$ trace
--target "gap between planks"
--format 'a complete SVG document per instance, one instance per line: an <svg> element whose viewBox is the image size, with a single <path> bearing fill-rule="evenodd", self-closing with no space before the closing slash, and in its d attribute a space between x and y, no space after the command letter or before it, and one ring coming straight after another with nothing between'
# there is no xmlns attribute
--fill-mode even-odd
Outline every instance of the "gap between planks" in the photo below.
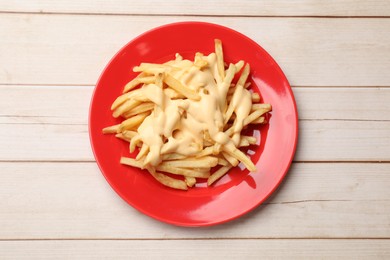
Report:
<svg viewBox="0 0 390 260"><path fill-rule="evenodd" d="M378 19L376 18L386 19L390 18L390 16L367 16L357 15L353 16L331 15L247 15L229 14L225 15L219 14L173 14L175 13L167 14L158 14L136 13L109 13L99 12L95 13L77 12L53 12L43 11L39 12L29 11L0 11L0 14L19 14L42 15L64 15L97 16L140 16L163 17L226 17L249 18L308 18L331 19L349 19L353 18L362 19Z"/></svg>
<svg viewBox="0 0 390 260"><path fill-rule="evenodd" d="M274 237L259 238L249 237L230 237L202 238L198 238L193 238L34 238L12 239L0 239L0 242L9 241L188 241L211 240L271 240L330 240L372 240L370 241L377 240L390 240L390 237L377 237L373 238L367 237L353 237L341 238L337 237L333 238L326 237L320 238L322 237L280 237L282 238Z"/></svg>

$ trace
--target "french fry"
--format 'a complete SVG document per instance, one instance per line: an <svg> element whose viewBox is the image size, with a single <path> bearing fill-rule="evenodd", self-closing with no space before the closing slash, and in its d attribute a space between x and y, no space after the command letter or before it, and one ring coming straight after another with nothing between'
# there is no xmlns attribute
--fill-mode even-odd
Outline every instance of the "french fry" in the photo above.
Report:
<svg viewBox="0 0 390 260"><path fill-rule="evenodd" d="M235 158L229 154L225 152L222 152L223 157L230 163L230 165L234 166L234 167L238 165L239 163L239 161Z"/></svg>
<svg viewBox="0 0 390 260"><path fill-rule="evenodd" d="M140 104L129 111L125 112L122 116L126 118L128 118L144 112L151 111L154 107L154 103L149 102L145 102Z"/></svg>
<svg viewBox="0 0 390 260"><path fill-rule="evenodd" d="M249 144L256 144L257 142L257 141L256 137L251 136L247 136L243 135L242 134L241 139L245 139L247 140Z"/></svg>
<svg viewBox="0 0 390 260"><path fill-rule="evenodd" d="M124 88L123 93L125 93L133 89L139 85L143 83L147 83L148 84L153 82L154 81L154 77L152 76L147 76L147 73L143 73L145 72L141 73L135 78L126 84Z"/></svg>
<svg viewBox="0 0 390 260"><path fill-rule="evenodd" d="M137 100L127 100L121 105L115 109L113 113L113 117L117 118L118 117L136 107L141 104L141 102Z"/></svg>
<svg viewBox="0 0 390 260"><path fill-rule="evenodd" d="M195 100L200 100L200 96L193 90L185 86L178 80L168 73L169 74L166 74L164 78L164 82L170 87L181 94L190 99Z"/></svg>
<svg viewBox="0 0 390 260"><path fill-rule="evenodd" d="M120 124L118 131L121 132L125 131L126 130L131 130L137 128L149 114L147 113L142 113L128 119L127 119Z"/></svg>
<svg viewBox="0 0 390 260"><path fill-rule="evenodd" d="M253 121L258 118L265 113L264 112L263 110L257 110L253 112L249 115L249 116L245 118L243 124L246 125L250 124Z"/></svg>
<svg viewBox="0 0 390 260"><path fill-rule="evenodd" d="M262 124L266 123L265 117L263 116L261 116L251 122L251 124Z"/></svg>
<svg viewBox="0 0 390 260"><path fill-rule="evenodd" d="M240 95L237 93L241 93L244 85L248 77L250 69L249 64L246 64L234 89L233 97L236 95ZM238 105L231 102L230 102L227 110L224 117L224 124L226 124L229 120L233 113L235 108L235 105Z"/></svg>
<svg viewBox="0 0 390 260"><path fill-rule="evenodd" d="M236 72L238 72L242 69L245 64L246 63L242 60L238 61L238 62L234 64L236 68Z"/></svg>
<svg viewBox="0 0 390 260"><path fill-rule="evenodd" d="M171 69L171 66L164 64L145 63L141 63L139 66L135 66L133 69L134 72L141 72L155 75L160 73L164 73L166 71Z"/></svg>
<svg viewBox="0 0 390 260"><path fill-rule="evenodd" d="M241 137L239 145L237 146L241 147L245 147L250 145L249 141L246 139L242 139Z"/></svg>
<svg viewBox="0 0 390 260"><path fill-rule="evenodd" d="M128 165L134 167L138 168L143 169L143 165L142 161L138 161L132 158L126 157L121 157L120 162L122 164Z"/></svg>
<svg viewBox="0 0 390 260"><path fill-rule="evenodd" d="M147 144L143 143L141 148L139 152L136 157L136 160L140 160L142 158L146 156L146 155L149 151L149 146Z"/></svg>
<svg viewBox="0 0 390 260"><path fill-rule="evenodd" d="M135 131L126 130L122 132L122 133L124 137L129 139L129 140L139 134Z"/></svg>
<svg viewBox="0 0 390 260"><path fill-rule="evenodd" d="M125 132L118 133L114 136L120 139L125 141L130 142L133 137L138 134L137 132L133 131L123 131Z"/></svg>
<svg viewBox="0 0 390 260"><path fill-rule="evenodd" d="M213 146L209 146L209 147L204 148L202 151L195 155L196 158L199 158L204 156L211 155L214 153L214 148Z"/></svg>
<svg viewBox="0 0 390 260"><path fill-rule="evenodd" d="M131 139L127 138L122 134L124 133L118 133L114 136L120 139L125 141L130 142Z"/></svg>
<svg viewBox="0 0 390 260"><path fill-rule="evenodd" d="M166 162L162 162L161 164L156 167L157 170L163 172L165 172L177 175L181 175L190 177L201 178L207 178L210 176L210 172L198 171L186 168L181 168L173 166Z"/></svg>
<svg viewBox="0 0 390 260"><path fill-rule="evenodd" d="M171 88L168 88L164 89L164 92L169 98L174 99L182 99L186 97L183 94L179 93L173 89Z"/></svg>
<svg viewBox="0 0 390 260"><path fill-rule="evenodd" d="M178 160L188 158L184 155L183 155L176 153L167 153L169 154L164 154L162 155L162 159L163 161L170 160Z"/></svg>
<svg viewBox="0 0 390 260"><path fill-rule="evenodd" d="M217 39L215 41L215 51L217 59L217 65L218 71L221 81L223 81L225 77L224 60L223 52L222 48L222 44L221 40Z"/></svg>
<svg viewBox="0 0 390 260"><path fill-rule="evenodd" d="M165 161L164 164L169 166L185 168L208 168L216 166L218 163L218 159L214 157L209 156L205 156L205 157L198 158L194 158L179 160L169 161Z"/></svg>
<svg viewBox="0 0 390 260"><path fill-rule="evenodd" d="M258 93L252 93L252 102L257 103L255 102L260 102L261 98L260 100L260 97Z"/></svg>
<svg viewBox="0 0 390 260"><path fill-rule="evenodd" d="M237 88L239 86L244 87L245 82L246 82L249 75L250 69L250 67L248 63L247 63L244 68L236 85Z"/></svg>
<svg viewBox="0 0 390 260"><path fill-rule="evenodd" d="M185 176L185 180L184 180L188 187L193 187L196 183L196 178L192 177Z"/></svg>
<svg viewBox="0 0 390 260"><path fill-rule="evenodd" d="M132 154L134 152L137 145L142 142L141 136L138 133L137 135L133 137L130 141L129 149Z"/></svg>
<svg viewBox="0 0 390 260"><path fill-rule="evenodd" d="M120 124L116 124L118 125L114 125L107 127L103 128L102 133L104 134L108 134L117 133L117 132L119 129L120 128Z"/></svg>
<svg viewBox="0 0 390 260"><path fill-rule="evenodd" d="M200 69L201 69L206 66L208 65L208 63L206 59L205 61L203 54L198 52L198 53L195 54L194 63L194 65Z"/></svg>
<svg viewBox="0 0 390 260"><path fill-rule="evenodd" d="M175 179L161 173L155 171L153 168L149 167L147 168L150 174L158 181L162 184L169 187L176 189L184 190L188 190L188 188L186 182L182 180Z"/></svg>
<svg viewBox="0 0 390 260"><path fill-rule="evenodd" d="M226 96L229 90L232 79L233 80L235 73L236 70L234 65L232 64L230 64L230 65L227 71L226 70L226 75L223 81L222 87L220 89L220 95L224 97ZM226 106L226 103L224 99L220 99L219 105L221 109L221 111L224 111Z"/></svg>
<svg viewBox="0 0 390 260"><path fill-rule="evenodd" d="M222 146L221 144L217 143L216 143L212 146L213 148L213 155L218 155L220 153Z"/></svg>
<svg viewBox="0 0 390 260"><path fill-rule="evenodd" d="M128 93L123 94L117 98L115 100L112 104L111 106L111 110L114 110L124 103L124 102L128 100L132 93L132 92Z"/></svg>
<svg viewBox="0 0 390 260"><path fill-rule="evenodd" d="M272 108L271 104L263 103L258 103L256 104L252 104L251 111L253 112L254 110L258 110L262 109L266 111L267 112L272 110Z"/></svg>
<svg viewBox="0 0 390 260"><path fill-rule="evenodd" d="M223 150L235 158L243 163L248 170L252 172L256 171L256 167L253 163L243 152L238 149L232 144L228 144L223 146Z"/></svg>
<svg viewBox="0 0 390 260"><path fill-rule="evenodd" d="M218 165L227 166L231 165L230 164L226 159L219 157L218 158Z"/></svg>
<svg viewBox="0 0 390 260"><path fill-rule="evenodd" d="M247 82L244 84L244 88L248 89L251 85L251 82Z"/></svg>
<svg viewBox="0 0 390 260"><path fill-rule="evenodd" d="M208 186L211 186L215 181L219 179L227 173L232 167L233 166L224 166L220 168L209 177L207 182Z"/></svg>

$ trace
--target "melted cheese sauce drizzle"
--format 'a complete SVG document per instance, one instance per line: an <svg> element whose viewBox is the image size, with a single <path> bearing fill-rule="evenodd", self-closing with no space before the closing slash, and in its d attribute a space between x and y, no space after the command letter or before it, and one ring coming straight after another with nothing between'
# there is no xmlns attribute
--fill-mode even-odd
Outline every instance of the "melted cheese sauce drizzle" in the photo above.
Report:
<svg viewBox="0 0 390 260"><path fill-rule="evenodd" d="M201 97L199 101L187 99L171 99L162 88L154 84L145 85L140 89L141 93L154 103L156 107L152 113L143 122L137 129L142 141L149 146L150 151L144 161L145 165L149 164L156 167L161 161L162 155L168 153L176 153L188 156L195 155L203 150L205 133L208 132L212 140L217 143L224 144L231 142L237 147L240 141L240 133L243 127L243 121L250 113L252 104L250 92L241 86L237 86L237 90L231 100L236 117L234 125L234 132L232 137L228 136L223 130L224 124L224 116L227 106L227 93L232 79L226 78L222 80L218 72L215 53L212 53L204 58L207 60L207 66L200 68L196 66L189 60L172 61L180 64L180 66L186 68L181 70L173 70L169 72L184 85L196 91ZM231 69L235 70L234 65L231 65Z"/></svg>

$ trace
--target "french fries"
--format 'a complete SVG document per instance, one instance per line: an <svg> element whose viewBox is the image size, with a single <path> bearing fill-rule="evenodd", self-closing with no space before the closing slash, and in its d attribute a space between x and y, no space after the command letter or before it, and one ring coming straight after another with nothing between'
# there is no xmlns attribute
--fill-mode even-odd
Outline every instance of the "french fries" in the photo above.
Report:
<svg viewBox="0 0 390 260"><path fill-rule="evenodd" d="M133 68L133 72L139 72L138 76L131 80L124 86L123 93L112 103L111 108L113 117L121 121L117 124L106 127L102 130L103 134L115 134L116 137L129 143L129 152L139 151L134 159L123 155L120 160L121 164L142 169L148 172L159 182L168 187L181 190L187 190L192 187L196 186L198 179L207 179L207 186L212 185L240 163L250 171L256 171L256 167L252 160L239 148L257 144L257 139L252 136L244 135L240 132L249 125L266 124L267 113L272 110L271 104L259 103L261 98L258 92L249 92L251 82L247 80L250 76L250 65L242 60L228 64L224 59L222 42L217 38L214 43L215 51L207 56L199 52L195 54L194 61L184 59L180 54L176 54L174 59L162 64L150 63L143 63Z"/></svg>

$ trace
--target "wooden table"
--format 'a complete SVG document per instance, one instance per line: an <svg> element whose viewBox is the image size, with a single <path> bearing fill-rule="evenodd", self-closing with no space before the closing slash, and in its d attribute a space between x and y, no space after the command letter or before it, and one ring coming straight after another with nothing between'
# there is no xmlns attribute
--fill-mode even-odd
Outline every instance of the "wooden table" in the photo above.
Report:
<svg viewBox="0 0 390 260"><path fill-rule="evenodd" d="M195 1L91 1L16 1L0 0L0 259L91 258L193 259L328 258L390 258L390 2L386 0L362 1L322 1L318 0L276 1L225 0L202 3ZM298 104L300 131L298 149L289 174L278 191L263 205L238 220L210 228L183 228L161 223L142 214L125 203L109 186L96 165L89 143L87 121L89 104L94 85L105 65L118 49L140 33L159 25L186 20L206 21L228 26L247 35L266 49L282 67L292 86Z"/></svg>

